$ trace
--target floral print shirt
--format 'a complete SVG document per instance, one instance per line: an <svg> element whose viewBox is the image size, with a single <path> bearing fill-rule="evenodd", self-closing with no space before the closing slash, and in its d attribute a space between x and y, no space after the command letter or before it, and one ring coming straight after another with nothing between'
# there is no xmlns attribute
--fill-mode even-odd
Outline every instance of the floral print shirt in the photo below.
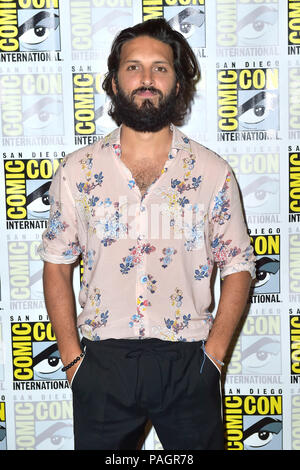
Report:
<svg viewBox="0 0 300 470"><path fill-rule="evenodd" d="M187 137L172 125L173 135L172 145L161 175L150 185L146 193L142 195L131 173L121 159L120 127L94 144L71 153L63 161L53 179L50 191L50 219L39 250L41 258L47 262L60 264L73 263L81 256L83 264L83 272L79 300L82 310L78 318L78 325L83 336L92 340L101 340L111 338L157 338L170 341L198 341L207 338L213 321L209 308L211 301L210 281L214 266L218 266L222 277L241 271L248 271L255 278L255 260L243 217L238 189L231 169L221 157Z"/></svg>

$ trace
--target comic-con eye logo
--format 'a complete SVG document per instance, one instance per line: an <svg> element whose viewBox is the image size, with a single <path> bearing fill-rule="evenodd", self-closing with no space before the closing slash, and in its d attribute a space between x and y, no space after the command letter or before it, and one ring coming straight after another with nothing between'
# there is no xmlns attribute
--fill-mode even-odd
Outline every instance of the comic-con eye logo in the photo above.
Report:
<svg viewBox="0 0 300 470"><path fill-rule="evenodd" d="M232 375L238 375L238 374L255 376L278 375L282 373L281 354L281 323L280 315L275 314L267 315L253 315L248 315L239 338L237 342L227 370L227 374Z"/></svg>
<svg viewBox="0 0 300 470"><path fill-rule="evenodd" d="M217 26L217 47L242 47L278 45L278 9L277 0L269 2L257 2L253 1L249 2L238 1L234 0L230 1L217 0L216 12ZM269 3L263 5L257 3Z"/></svg>
<svg viewBox="0 0 300 470"><path fill-rule="evenodd" d="M273 395L257 396L253 395L243 396L232 396L230 395L225 397L225 404L224 417L226 444L225 446L227 450L278 450L282 449L282 396L278 395Z"/></svg>
<svg viewBox="0 0 300 470"><path fill-rule="evenodd" d="M243 196L243 201L247 217L252 223L253 215L256 214L262 217L262 214L279 214L280 210L280 179L279 175L280 165L280 157L279 153L268 153L247 153L222 155L231 165L237 177ZM265 217L266 221L271 218Z"/></svg>
<svg viewBox="0 0 300 470"><path fill-rule="evenodd" d="M279 129L279 102L278 92L279 82L278 78L279 72L277 68L265 68L263 69L223 69L217 71L218 91L218 130L222 132L250 131L275 130Z"/></svg>
<svg viewBox="0 0 300 470"><path fill-rule="evenodd" d="M275 294L280 292L280 239L280 235L260 235L256 236L251 236L251 240L256 258L256 278L252 284L252 294L268 294L270 293Z"/></svg>
<svg viewBox="0 0 300 470"><path fill-rule="evenodd" d="M55 337L51 324L48 322L26 322L22 323L11 323L12 347L13 377L14 381L27 381L64 379L66 374L61 371L63 367Z"/></svg>
<svg viewBox="0 0 300 470"><path fill-rule="evenodd" d="M173 29L181 33L192 47L206 47L205 10L205 0L163 0L159 1L155 0L143 0L142 7L143 21L164 17Z"/></svg>
<svg viewBox="0 0 300 470"><path fill-rule="evenodd" d="M49 190L52 178L60 163L60 159L50 160L46 159L26 160L16 159L4 161L5 186L6 198L6 211L7 221L33 220L47 220L49 216L50 203L49 198Z"/></svg>
<svg viewBox="0 0 300 470"><path fill-rule="evenodd" d="M202 7L198 7L194 4L186 7L180 6L180 2L176 2L178 6L165 6L164 11L164 16L172 28L181 33L189 43L191 47L206 47L205 15L205 6L203 2L198 2Z"/></svg>
<svg viewBox="0 0 300 470"><path fill-rule="evenodd" d="M266 315L250 316L247 319L243 328L241 339L241 356L242 370L243 374L258 375L277 374L281 374L281 346L280 337L281 331L279 315Z"/></svg>
<svg viewBox="0 0 300 470"><path fill-rule="evenodd" d="M60 51L60 23L59 0L31 0L5 1L1 0L0 9L1 7L0 32L0 51L5 52L11 52L22 51L26 52L39 51Z"/></svg>
<svg viewBox="0 0 300 470"><path fill-rule="evenodd" d="M77 59L88 60L96 57L103 58L103 50L108 48L119 31L122 29L132 26L133 22L133 13L132 0L91 0L83 2L80 0L70 1L70 15L72 54L72 58ZM90 51L94 52L91 54L87 53Z"/></svg>
<svg viewBox="0 0 300 470"><path fill-rule="evenodd" d="M73 435L72 414L72 400L66 400L62 398L55 400L50 396L47 400L47 395L43 394L42 396L38 397L39 401L34 401L31 396L26 398L22 396L20 401L14 401L14 421L16 433L15 450L35 450L39 451L46 450L50 451L67 450L73 450L74 446L73 443L74 439ZM47 384L41 383L41 387Z"/></svg>
<svg viewBox="0 0 300 470"><path fill-rule="evenodd" d="M102 136L108 133L112 127L112 122L107 113L109 108L110 102L108 98L104 93L102 87L102 75L98 73L73 73L72 79L73 83L74 120L75 139L75 143L82 143L86 142L79 136L85 137L92 136Z"/></svg>
<svg viewBox="0 0 300 470"><path fill-rule="evenodd" d="M0 75L0 83L1 97L0 101L1 109L1 124L3 137L34 136L55 136L64 135L64 121L62 89L62 75L54 73L46 74L5 75Z"/></svg>

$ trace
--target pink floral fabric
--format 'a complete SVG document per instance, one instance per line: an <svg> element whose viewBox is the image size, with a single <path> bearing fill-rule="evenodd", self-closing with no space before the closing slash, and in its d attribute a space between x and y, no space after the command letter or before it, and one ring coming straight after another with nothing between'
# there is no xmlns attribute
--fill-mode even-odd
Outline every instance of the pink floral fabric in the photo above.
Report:
<svg viewBox="0 0 300 470"><path fill-rule="evenodd" d="M83 272L79 300L82 310L78 317L78 326L85 337L92 340L100 340L110 338L157 338L170 341L198 341L207 338L213 321L209 308L211 302L210 281L214 266L218 267L222 277L241 271L248 271L255 278L255 260L243 217L240 198L236 182L231 169L221 157L187 137L172 125L173 135L172 146L161 175L151 184L146 193L142 196L133 176L121 159L120 128L94 144L76 151L66 157L54 177L50 190L50 218L39 249L40 256L45 261L58 264L73 263L81 256L83 264Z"/></svg>

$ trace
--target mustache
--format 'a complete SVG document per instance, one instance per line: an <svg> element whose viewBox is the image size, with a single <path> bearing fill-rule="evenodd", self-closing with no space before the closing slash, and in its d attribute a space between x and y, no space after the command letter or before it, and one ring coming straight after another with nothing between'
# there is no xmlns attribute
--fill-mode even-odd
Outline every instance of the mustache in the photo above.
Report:
<svg viewBox="0 0 300 470"><path fill-rule="evenodd" d="M139 92L142 92L149 91L155 94L158 94L162 99L163 95L162 92L154 87L153 86L149 86L149 87L144 86L136 89L131 93L131 97L132 97Z"/></svg>

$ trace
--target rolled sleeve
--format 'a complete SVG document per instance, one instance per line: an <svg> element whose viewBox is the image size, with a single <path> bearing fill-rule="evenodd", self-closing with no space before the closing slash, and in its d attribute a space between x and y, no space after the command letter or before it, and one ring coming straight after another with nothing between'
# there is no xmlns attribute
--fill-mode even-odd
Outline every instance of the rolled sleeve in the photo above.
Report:
<svg viewBox="0 0 300 470"><path fill-rule="evenodd" d="M42 242L38 249L38 252L42 260L56 264L70 264L76 261L81 252L80 245L78 239L78 232L75 205L64 166L65 162L62 162L54 177L49 191L50 199L50 213L47 227L42 236Z"/></svg>
<svg viewBox="0 0 300 470"><path fill-rule="evenodd" d="M255 267L255 258L253 248L250 243L250 238L248 234L241 202L240 194L236 180L230 167L226 164L226 173L221 186L217 189L211 209L212 237L212 241L211 246L214 259L220 270L221 279L230 274L248 270L253 280L256 276Z"/></svg>

